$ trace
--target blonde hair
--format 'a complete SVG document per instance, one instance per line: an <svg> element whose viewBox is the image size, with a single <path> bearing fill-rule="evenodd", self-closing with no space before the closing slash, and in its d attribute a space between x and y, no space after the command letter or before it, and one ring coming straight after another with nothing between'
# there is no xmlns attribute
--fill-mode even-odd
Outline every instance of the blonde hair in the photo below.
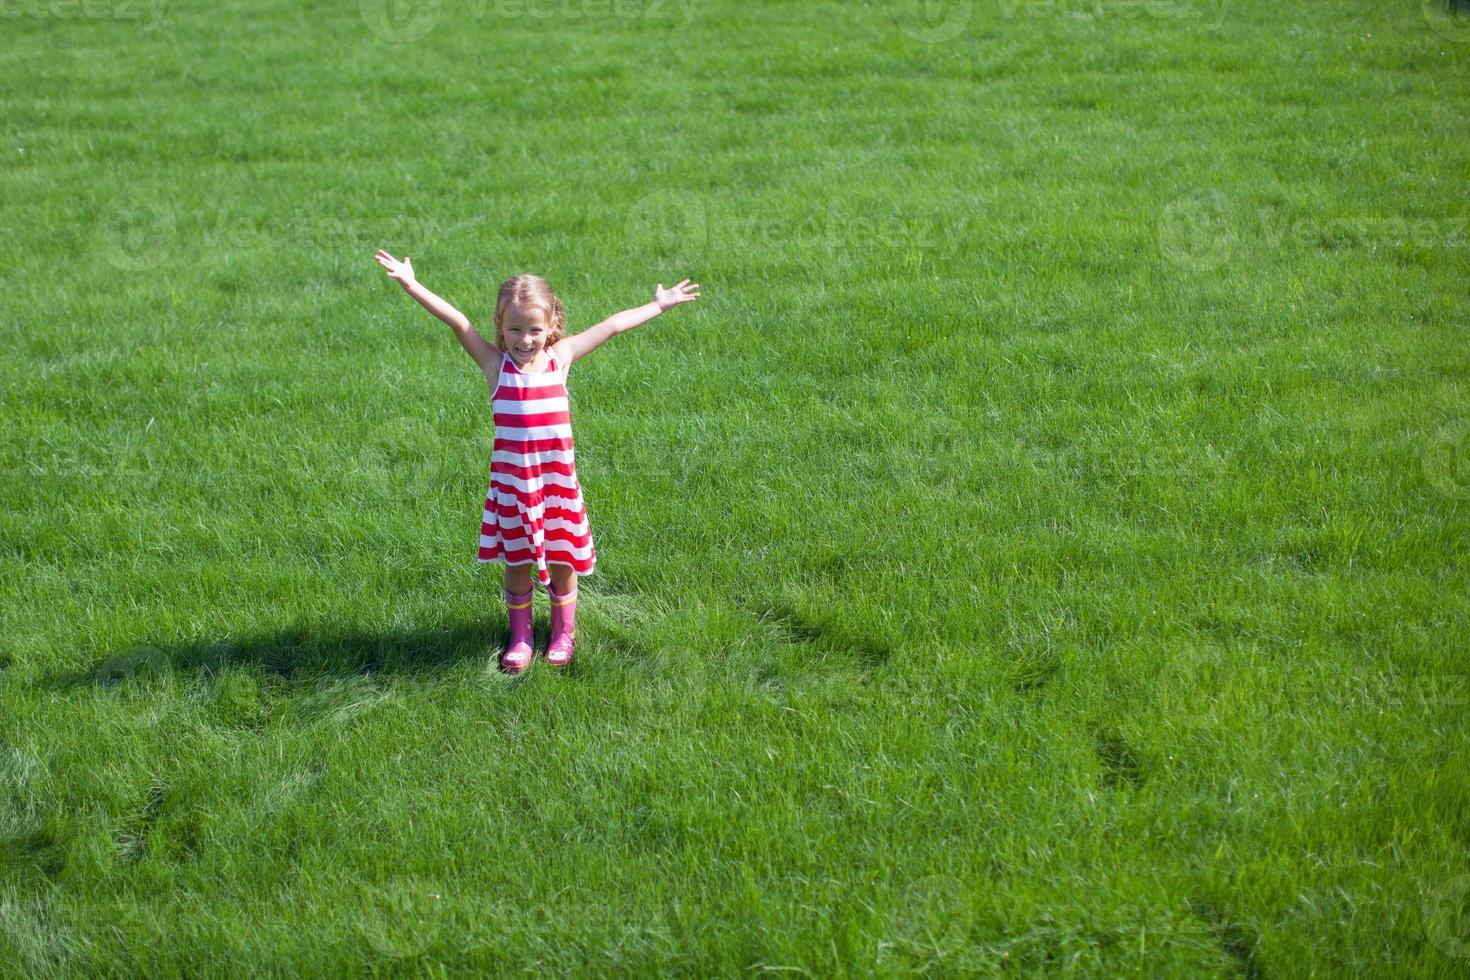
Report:
<svg viewBox="0 0 1470 980"><path fill-rule="evenodd" d="M548 282L540 276L529 274L519 274L504 282L499 289L493 320L498 348L503 352L507 349L503 333L503 323L506 308L510 305L538 307L545 312L548 330L547 347L554 345L565 336L565 313L563 305Z"/></svg>

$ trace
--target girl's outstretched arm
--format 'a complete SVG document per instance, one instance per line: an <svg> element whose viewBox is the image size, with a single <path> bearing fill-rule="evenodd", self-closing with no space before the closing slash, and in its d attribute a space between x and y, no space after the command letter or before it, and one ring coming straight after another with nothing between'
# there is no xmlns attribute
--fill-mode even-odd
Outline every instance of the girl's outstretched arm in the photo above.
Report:
<svg viewBox="0 0 1470 980"><path fill-rule="evenodd" d="M660 282L655 291L654 300L642 306L622 311L579 333L565 338L558 343L555 349L568 366L578 359L595 350L614 335L630 330L655 317L670 307L699 299L699 284L686 279L666 290Z"/></svg>
<svg viewBox="0 0 1470 980"><path fill-rule="evenodd" d="M382 249L374 257L391 278L399 282L405 291L428 310L448 325L466 351L483 371L489 365L498 365L499 350L480 336L464 315L450 304L417 282L409 257L400 262Z"/></svg>

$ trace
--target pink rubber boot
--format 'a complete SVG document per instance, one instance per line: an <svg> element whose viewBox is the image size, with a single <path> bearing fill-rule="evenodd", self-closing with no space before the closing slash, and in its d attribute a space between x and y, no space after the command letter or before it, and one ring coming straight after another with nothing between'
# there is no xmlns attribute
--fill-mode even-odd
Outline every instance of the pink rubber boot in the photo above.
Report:
<svg viewBox="0 0 1470 980"><path fill-rule="evenodd" d="M533 589L518 595L505 590L510 628L510 643L500 660L501 667L507 672L514 674L522 672L531 663L533 655L532 642L532 606Z"/></svg>
<svg viewBox="0 0 1470 980"><path fill-rule="evenodd" d="M577 590L575 585L567 595L556 594L554 586L548 585L548 590L551 600L551 637L546 654L547 662L554 666L564 666L570 662L573 656L575 639L575 617Z"/></svg>

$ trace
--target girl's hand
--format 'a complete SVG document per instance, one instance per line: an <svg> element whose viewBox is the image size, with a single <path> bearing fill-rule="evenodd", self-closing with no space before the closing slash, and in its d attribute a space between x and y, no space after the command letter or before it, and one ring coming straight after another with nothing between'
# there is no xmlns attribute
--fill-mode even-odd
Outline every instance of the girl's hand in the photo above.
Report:
<svg viewBox="0 0 1470 980"><path fill-rule="evenodd" d="M399 282L405 289L416 284L415 274L408 255L400 262L393 258L390 254L383 250L379 250L374 257L387 273L389 277Z"/></svg>
<svg viewBox="0 0 1470 980"><path fill-rule="evenodd" d="M681 303L693 301L699 299L699 283L691 284L687 278L669 289L665 289L662 283L658 284L655 294L654 301L658 306L661 312Z"/></svg>

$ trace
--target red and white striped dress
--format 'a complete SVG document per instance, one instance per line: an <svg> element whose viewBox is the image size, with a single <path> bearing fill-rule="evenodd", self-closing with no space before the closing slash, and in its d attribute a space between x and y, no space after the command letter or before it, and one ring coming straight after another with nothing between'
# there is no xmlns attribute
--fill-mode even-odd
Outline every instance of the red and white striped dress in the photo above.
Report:
<svg viewBox="0 0 1470 980"><path fill-rule="evenodd" d="M540 583L549 583L548 561L566 563L582 576L593 573L596 555L576 470L565 372L556 354L547 348L548 367L540 373L523 372L507 352L503 352L498 383L492 395L495 431L488 489L483 513L478 558L481 563L499 561L509 565L535 564Z"/></svg>

